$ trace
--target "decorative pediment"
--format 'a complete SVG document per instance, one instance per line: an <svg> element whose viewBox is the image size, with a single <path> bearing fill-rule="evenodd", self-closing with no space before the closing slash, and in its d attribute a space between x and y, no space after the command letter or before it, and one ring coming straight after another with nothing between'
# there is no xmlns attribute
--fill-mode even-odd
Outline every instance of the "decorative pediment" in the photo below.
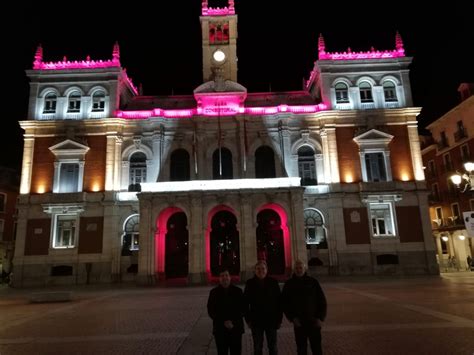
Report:
<svg viewBox="0 0 474 355"><path fill-rule="evenodd" d="M55 155L57 159L79 159L83 160L85 155L89 151L90 147L70 139L67 139L57 144L50 147L49 146L49 150Z"/></svg>
<svg viewBox="0 0 474 355"><path fill-rule="evenodd" d="M393 140L394 136L376 129L371 129L353 138L354 141L360 146L386 146Z"/></svg>

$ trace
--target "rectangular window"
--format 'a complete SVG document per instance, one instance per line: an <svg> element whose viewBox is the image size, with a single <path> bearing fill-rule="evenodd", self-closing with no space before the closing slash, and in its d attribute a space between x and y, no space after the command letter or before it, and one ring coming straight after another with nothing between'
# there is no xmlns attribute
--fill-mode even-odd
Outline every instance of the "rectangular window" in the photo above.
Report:
<svg viewBox="0 0 474 355"><path fill-rule="evenodd" d="M457 130L454 134L454 138L456 142L462 139L467 137L465 129L463 123L463 121L457 121Z"/></svg>
<svg viewBox="0 0 474 355"><path fill-rule="evenodd" d="M299 170L299 175L301 178L301 186L315 185L317 184L315 168L315 164L314 161L300 161L298 162Z"/></svg>
<svg viewBox="0 0 474 355"><path fill-rule="evenodd" d="M4 226L5 222L3 219L0 219L0 241L4 240L3 239Z"/></svg>
<svg viewBox="0 0 474 355"><path fill-rule="evenodd" d="M461 158L464 163L470 159L470 153L468 144L465 144L460 147L461 151Z"/></svg>
<svg viewBox="0 0 474 355"><path fill-rule="evenodd" d="M445 130L440 133L440 137L439 148L442 149L449 146Z"/></svg>
<svg viewBox="0 0 474 355"><path fill-rule="evenodd" d="M443 215L442 211L442 207L436 207L435 210L436 219L440 220L441 221L442 221Z"/></svg>
<svg viewBox="0 0 474 355"><path fill-rule="evenodd" d="M130 184L135 184L142 183L146 182L146 167L135 167L130 169Z"/></svg>
<svg viewBox="0 0 474 355"><path fill-rule="evenodd" d="M5 212L6 210L6 202L7 198L6 194L2 193L0 193L0 212Z"/></svg>
<svg viewBox="0 0 474 355"><path fill-rule="evenodd" d="M72 248L75 247L77 215L56 215L55 231L54 236L53 248Z"/></svg>
<svg viewBox="0 0 474 355"><path fill-rule="evenodd" d="M62 193L74 192L78 192L79 172L79 164L75 163L61 163L59 181L59 192Z"/></svg>
<svg viewBox="0 0 474 355"><path fill-rule="evenodd" d="M452 162L449 153L447 153L443 155L443 160L446 173L447 172L449 172L453 170Z"/></svg>
<svg viewBox="0 0 474 355"><path fill-rule="evenodd" d="M440 199L439 192L439 188L438 183L434 183L433 185L432 183L432 189L431 187L432 195L432 199L435 201L439 201Z"/></svg>
<svg viewBox="0 0 474 355"><path fill-rule="evenodd" d="M379 152L380 153L365 153L365 160L367 175L367 181L374 182L387 181L387 176L384 158L384 154Z"/></svg>
<svg viewBox="0 0 474 355"><path fill-rule="evenodd" d="M430 177L435 177L436 175L436 169L434 160L430 160L428 163Z"/></svg>
<svg viewBox="0 0 474 355"><path fill-rule="evenodd" d="M461 223L462 223L462 219L460 210L459 205L458 203L454 203L451 205L452 215L452 221L453 225L457 225Z"/></svg>
<svg viewBox="0 0 474 355"><path fill-rule="evenodd" d="M392 203L386 202L384 203L371 203L369 204L373 236L395 236L394 219L392 207Z"/></svg>

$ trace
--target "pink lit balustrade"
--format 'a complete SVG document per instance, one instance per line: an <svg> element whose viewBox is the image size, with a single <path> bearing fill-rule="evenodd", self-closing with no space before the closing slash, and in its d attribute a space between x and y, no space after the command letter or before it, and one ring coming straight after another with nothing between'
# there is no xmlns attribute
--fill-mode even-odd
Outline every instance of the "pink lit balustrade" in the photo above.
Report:
<svg viewBox="0 0 474 355"><path fill-rule="evenodd" d="M215 107L203 107L192 109L168 110L157 108L150 110L128 111L116 111L116 117L127 119L146 119L152 117L177 118L188 118L196 115L211 116L226 116L239 114L256 115L268 115L287 112L297 114L303 114L314 113L326 110L327 106L324 104L320 104L316 105L303 105L295 106L283 105L267 107L241 107L231 106L227 107L223 106Z"/></svg>

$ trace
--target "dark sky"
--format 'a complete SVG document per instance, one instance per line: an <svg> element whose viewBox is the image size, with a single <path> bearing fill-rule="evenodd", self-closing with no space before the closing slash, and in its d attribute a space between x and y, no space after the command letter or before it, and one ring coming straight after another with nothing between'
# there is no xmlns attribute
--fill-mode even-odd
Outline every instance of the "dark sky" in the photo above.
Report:
<svg viewBox="0 0 474 355"><path fill-rule="evenodd" d="M308 0L279 1L271 0L236 0L239 25L238 53L239 81L251 92L268 90L271 84L272 91L299 90L302 86L302 78L307 79L317 57L317 40L319 32L325 36L327 51L343 51L350 47L354 51L374 49L394 49L396 29L402 35L407 55L414 57L410 75L415 106L424 107L418 125L424 126L459 103L457 88L460 82L474 81L474 29L471 10L461 6L461 2L445 2L439 7L431 3L417 4L413 1L402 1L368 4L359 1L348 4L339 1L323 2ZM199 19L201 0L162 0L152 2L134 1L125 6L109 1L81 2L53 2L23 1L10 14L15 25L4 30L8 51L1 54L8 63L6 75L9 86L8 100L13 100L13 104L8 104L7 115L3 117L6 130L0 142L1 156L0 165L21 167L22 136L17 122L26 118L28 85L24 70L31 68L35 49L39 42L43 45L45 61L58 61L65 55L72 60L84 59L88 54L93 59L110 59L114 42L118 39L121 50L121 62L136 85L142 82L145 95L192 94L192 90L202 82L201 36ZM225 0L209 0L210 6L225 5ZM424 9L415 11L414 6Z"/></svg>

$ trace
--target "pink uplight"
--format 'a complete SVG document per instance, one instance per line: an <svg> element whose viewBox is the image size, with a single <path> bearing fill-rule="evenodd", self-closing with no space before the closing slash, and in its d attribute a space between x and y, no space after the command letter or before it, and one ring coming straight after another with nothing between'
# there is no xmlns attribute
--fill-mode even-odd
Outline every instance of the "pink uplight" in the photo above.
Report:
<svg viewBox="0 0 474 355"><path fill-rule="evenodd" d="M201 103L201 107L191 109L169 110L158 108L151 110L122 111L120 110L116 111L116 118L133 119L146 119L152 117L177 118L189 118L196 115L211 116L230 116L239 114L256 115L269 115L289 112L295 114L305 114L314 113L327 110L327 105L323 103L316 105L300 105L294 106L284 105L265 107L241 107L236 103L231 101L226 103L220 102L219 106L212 103Z"/></svg>
<svg viewBox="0 0 474 355"><path fill-rule="evenodd" d="M357 52L345 52L323 53L319 52L319 60L353 60L374 59L397 58L405 56L404 49L403 48L396 50L377 51Z"/></svg>
<svg viewBox="0 0 474 355"><path fill-rule="evenodd" d="M70 61L45 62L34 61L33 69L38 70L57 70L78 69L105 68L120 67L120 62L114 59L112 60L92 60Z"/></svg>

